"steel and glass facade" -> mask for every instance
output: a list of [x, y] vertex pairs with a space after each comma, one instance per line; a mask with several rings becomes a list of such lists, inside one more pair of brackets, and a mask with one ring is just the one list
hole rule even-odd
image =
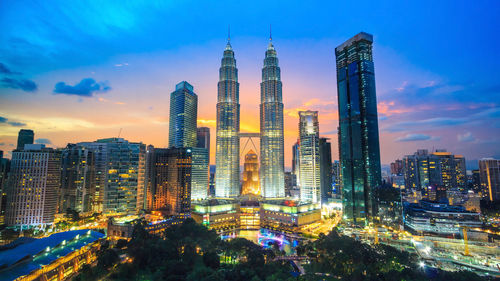
[[232, 50], [229, 40], [224, 51], [219, 73], [217, 111], [216, 146], [216, 161], [215, 184], [216, 184], [215, 193], [217, 197], [235, 197], [239, 195], [239, 189], [240, 183], [239, 179], [240, 171], [239, 167], [240, 163], [239, 151], [240, 147], [239, 139], [240, 121], [239, 89], [238, 76], [238, 71], [236, 67], [236, 62], [233, 49]]
[[169, 136], [169, 147], [196, 147], [197, 143], [197, 103], [198, 99], [196, 94], [193, 91], [193, 86], [186, 81], [182, 81], [176, 85], [176, 90], [171, 93], [170, 100]]
[[321, 199], [321, 194], [320, 190], [321, 186], [320, 165], [319, 140], [319, 132], [318, 111], [299, 111], [299, 150], [300, 172], [300, 200], [306, 202], [318, 203]]
[[343, 183], [343, 213], [346, 220], [356, 223], [367, 223], [374, 214], [374, 207], [372, 193], [373, 188], [381, 184], [381, 173], [379, 139], [374, 69], [372, 51], [373, 35], [361, 32], [335, 49], [336, 58], [339, 118], [339, 136], [340, 155]]
[[285, 196], [284, 179], [284, 142], [283, 119], [282, 86], [280, 71], [278, 64], [277, 53], [271, 41], [270, 41], [265, 55], [264, 64], [262, 71], [261, 93], [260, 116], [260, 133], [261, 137], [260, 148], [260, 178], [262, 194], [264, 198], [276, 198]]

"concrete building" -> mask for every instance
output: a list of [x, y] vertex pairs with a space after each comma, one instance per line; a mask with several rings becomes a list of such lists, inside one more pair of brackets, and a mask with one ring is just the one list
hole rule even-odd
[[299, 148], [300, 182], [300, 200], [305, 202], [308, 201], [314, 203], [321, 202], [321, 186], [320, 163], [319, 131], [318, 113], [317, 111], [299, 111]]
[[500, 160], [490, 158], [487, 158], [479, 160], [479, 173], [480, 177], [481, 189], [483, 196], [487, 198], [490, 201], [495, 201], [500, 200]]

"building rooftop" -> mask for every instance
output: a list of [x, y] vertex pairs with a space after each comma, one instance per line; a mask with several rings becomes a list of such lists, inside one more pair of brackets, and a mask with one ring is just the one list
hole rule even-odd
[[355, 42], [361, 41], [364, 40], [368, 41], [372, 43], [373, 41], [373, 35], [363, 32], [358, 33], [358, 34], [346, 41], [335, 49], [336, 51], [340, 51], [351, 45]]

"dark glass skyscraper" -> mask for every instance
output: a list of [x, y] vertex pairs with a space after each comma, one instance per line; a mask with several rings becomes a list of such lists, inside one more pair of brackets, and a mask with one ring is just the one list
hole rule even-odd
[[239, 138], [240, 122], [239, 88], [238, 77], [238, 71], [236, 67], [236, 62], [233, 50], [228, 38], [228, 42], [225, 48], [219, 72], [217, 111], [216, 148], [216, 153], [215, 192], [217, 197], [234, 197], [239, 195], [240, 156], [239, 158], [240, 148]]
[[343, 213], [346, 220], [356, 223], [367, 223], [374, 214], [374, 206], [372, 194], [373, 188], [381, 184], [381, 173], [379, 139], [374, 69], [372, 51], [373, 35], [362, 32], [338, 46], [335, 50], [336, 57], [340, 137], [340, 157], [343, 181]]
[[193, 91], [193, 86], [186, 81], [182, 81], [176, 85], [176, 90], [171, 93], [170, 102], [169, 134], [169, 147], [196, 147], [197, 141], [197, 96]]
[[34, 142], [34, 134], [33, 130], [25, 129], [21, 129], [19, 132], [18, 136], [17, 145], [17, 150], [21, 150], [24, 149], [24, 145], [27, 144], [33, 144]]
[[264, 198], [273, 198], [284, 197], [285, 193], [284, 184], [284, 142], [283, 119], [282, 86], [280, 71], [278, 64], [277, 53], [273, 45], [271, 40], [265, 53], [264, 66], [262, 70], [260, 117], [260, 133], [261, 137], [260, 148], [261, 155], [260, 160], [260, 178], [262, 194]]

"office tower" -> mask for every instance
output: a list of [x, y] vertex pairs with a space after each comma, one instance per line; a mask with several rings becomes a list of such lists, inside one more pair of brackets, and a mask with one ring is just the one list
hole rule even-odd
[[338, 195], [340, 195], [341, 183], [340, 162], [337, 160], [335, 160], [332, 164], [332, 173], [333, 191]]
[[296, 188], [297, 186], [297, 179], [295, 174], [292, 173], [294, 172], [286, 172], [284, 173], [285, 185], [285, 196], [287, 197], [291, 197], [292, 195], [292, 190]]
[[300, 160], [299, 154], [300, 150], [299, 152], [300, 146], [299, 141], [297, 141], [292, 147], [292, 172], [295, 176], [297, 182], [297, 186], [300, 186], [300, 163], [299, 158]]
[[7, 186], [8, 175], [10, 171], [10, 160], [6, 158], [3, 158], [3, 151], [0, 150], [0, 224], [4, 224], [7, 204], [7, 194], [6, 190]]
[[216, 184], [215, 193], [217, 197], [234, 197], [239, 195], [240, 158], [239, 160], [240, 147], [239, 139], [240, 121], [239, 88], [238, 75], [238, 71], [236, 67], [236, 62], [233, 50], [228, 37], [228, 41], [224, 51], [219, 72], [217, 107], [216, 151], [216, 161], [215, 182]]
[[256, 195], [260, 195], [259, 180], [258, 155], [251, 149], [245, 156], [244, 168], [243, 175], [243, 182], [241, 194], [244, 195], [251, 194]]
[[461, 155], [454, 155], [443, 149], [439, 149], [431, 154], [438, 157], [440, 165], [441, 183], [447, 190], [456, 189], [463, 191], [466, 189], [466, 173], [465, 158]]
[[472, 190], [475, 192], [473, 193], [477, 193], [481, 190], [481, 186], [480, 173], [479, 169], [476, 169], [471, 171], [472, 175], [471, 176], [471, 180]]
[[191, 185], [192, 163], [192, 148], [155, 148], [151, 156], [153, 165], [152, 180], [153, 184], [151, 198], [152, 196], [152, 204], [151, 208], [154, 210], [165, 210], [170, 215], [179, 216], [184, 218], [189, 216], [191, 203]]
[[59, 213], [65, 213], [68, 209], [83, 213], [92, 211], [92, 207], [93, 197], [95, 193], [95, 174], [94, 155], [92, 151], [82, 146], [74, 144], [68, 144], [65, 149], [62, 150], [61, 160], [61, 184], [59, 206]]
[[260, 115], [260, 133], [261, 137], [260, 146], [260, 173], [261, 191], [264, 198], [273, 198], [284, 197], [285, 193], [284, 186], [284, 142], [283, 119], [282, 86], [280, 70], [278, 63], [277, 53], [272, 43], [271, 37], [265, 56], [262, 72], [261, 94]]
[[145, 186], [146, 194], [145, 198], [146, 202], [146, 210], [154, 210], [154, 198], [156, 185], [155, 180], [155, 155], [154, 157], [155, 148], [153, 145], [149, 145], [146, 147], [145, 164]]
[[320, 138], [319, 141], [320, 168], [320, 175], [321, 181], [320, 179], [321, 189], [321, 199], [322, 203], [326, 203], [328, 200], [328, 198], [332, 198], [332, 165], [331, 148], [331, 144], [328, 138]]
[[169, 147], [196, 147], [197, 141], [197, 96], [193, 91], [193, 86], [186, 81], [182, 81], [176, 85], [175, 91], [171, 93], [170, 100], [169, 134]]
[[344, 218], [355, 223], [367, 223], [375, 213], [372, 193], [373, 189], [381, 184], [381, 173], [379, 139], [374, 69], [372, 53], [373, 35], [362, 32], [335, 48], [337, 72], [338, 103], [339, 113], [339, 138], [340, 156], [343, 190], [343, 210]]
[[197, 130], [197, 143], [196, 147], [200, 148], [204, 148], [207, 149], [208, 155], [210, 155], [210, 128], [206, 127], [198, 127]]
[[52, 224], [54, 220], [54, 216], [57, 210], [58, 198], [58, 191], [60, 187], [60, 181], [61, 155], [59, 151], [50, 148], [46, 148], [41, 144], [26, 144], [22, 151], [14, 151], [12, 154], [11, 167], [7, 191], [8, 196], [7, 200], [6, 217], [6, 221], [7, 225], [23, 228], [33, 226], [43, 226]]
[[481, 188], [483, 194], [483, 198], [487, 198], [490, 201], [495, 201], [500, 200], [500, 160], [489, 158], [479, 159], [479, 168]]
[[299, 154], [300, 176], [300, 200], [316, 203], [320, 202], [321, 198], [321, 187], [320, 164], [319, 137], [319, 132], [318, 111], [299, 111]]
[[94, 142], [83, 142], [78, 144], [90, 150], [94, 153], [96, 177], [96, 181], [93, 210], [110, 214], [115, 213], [126, 214], [135, 213], [140, 210], [146, 208], [146, 200], [147, 196], [145, 188], [145, 159], [146, 149], [145, 144], [130, 142], [122, 138], [109, 138], [107, 139], [101, 139]]
[[33, 144], [34, 142], [34, 132], [31, 130], [25, 129], [21, 129], [19, 132], [18, 136], [17, 145], [17, 150], [21, 150], [24, 149], [24, 145], [29, 144]]
[[191, 200], [199, 200], [208, 198], [209, 186], [209, 155], [207, 149], [195, 147], [190, 149], [191, 151], [192, 162], [191, 175]]
[[391, 174], [394, 175], [401, 175], [403, 170], [403, 161], [398, 159], [394, 161], [396, 162], [390, 163]]
[[406, 189], [423, 190], [432, 185], [442, 185], [440, 159], [435, 155], [431, 154], [425, 149], [420, 149], [412, 155], [406, 155], [403, 159], [403, 172], [405, 179], [405, 185]]

